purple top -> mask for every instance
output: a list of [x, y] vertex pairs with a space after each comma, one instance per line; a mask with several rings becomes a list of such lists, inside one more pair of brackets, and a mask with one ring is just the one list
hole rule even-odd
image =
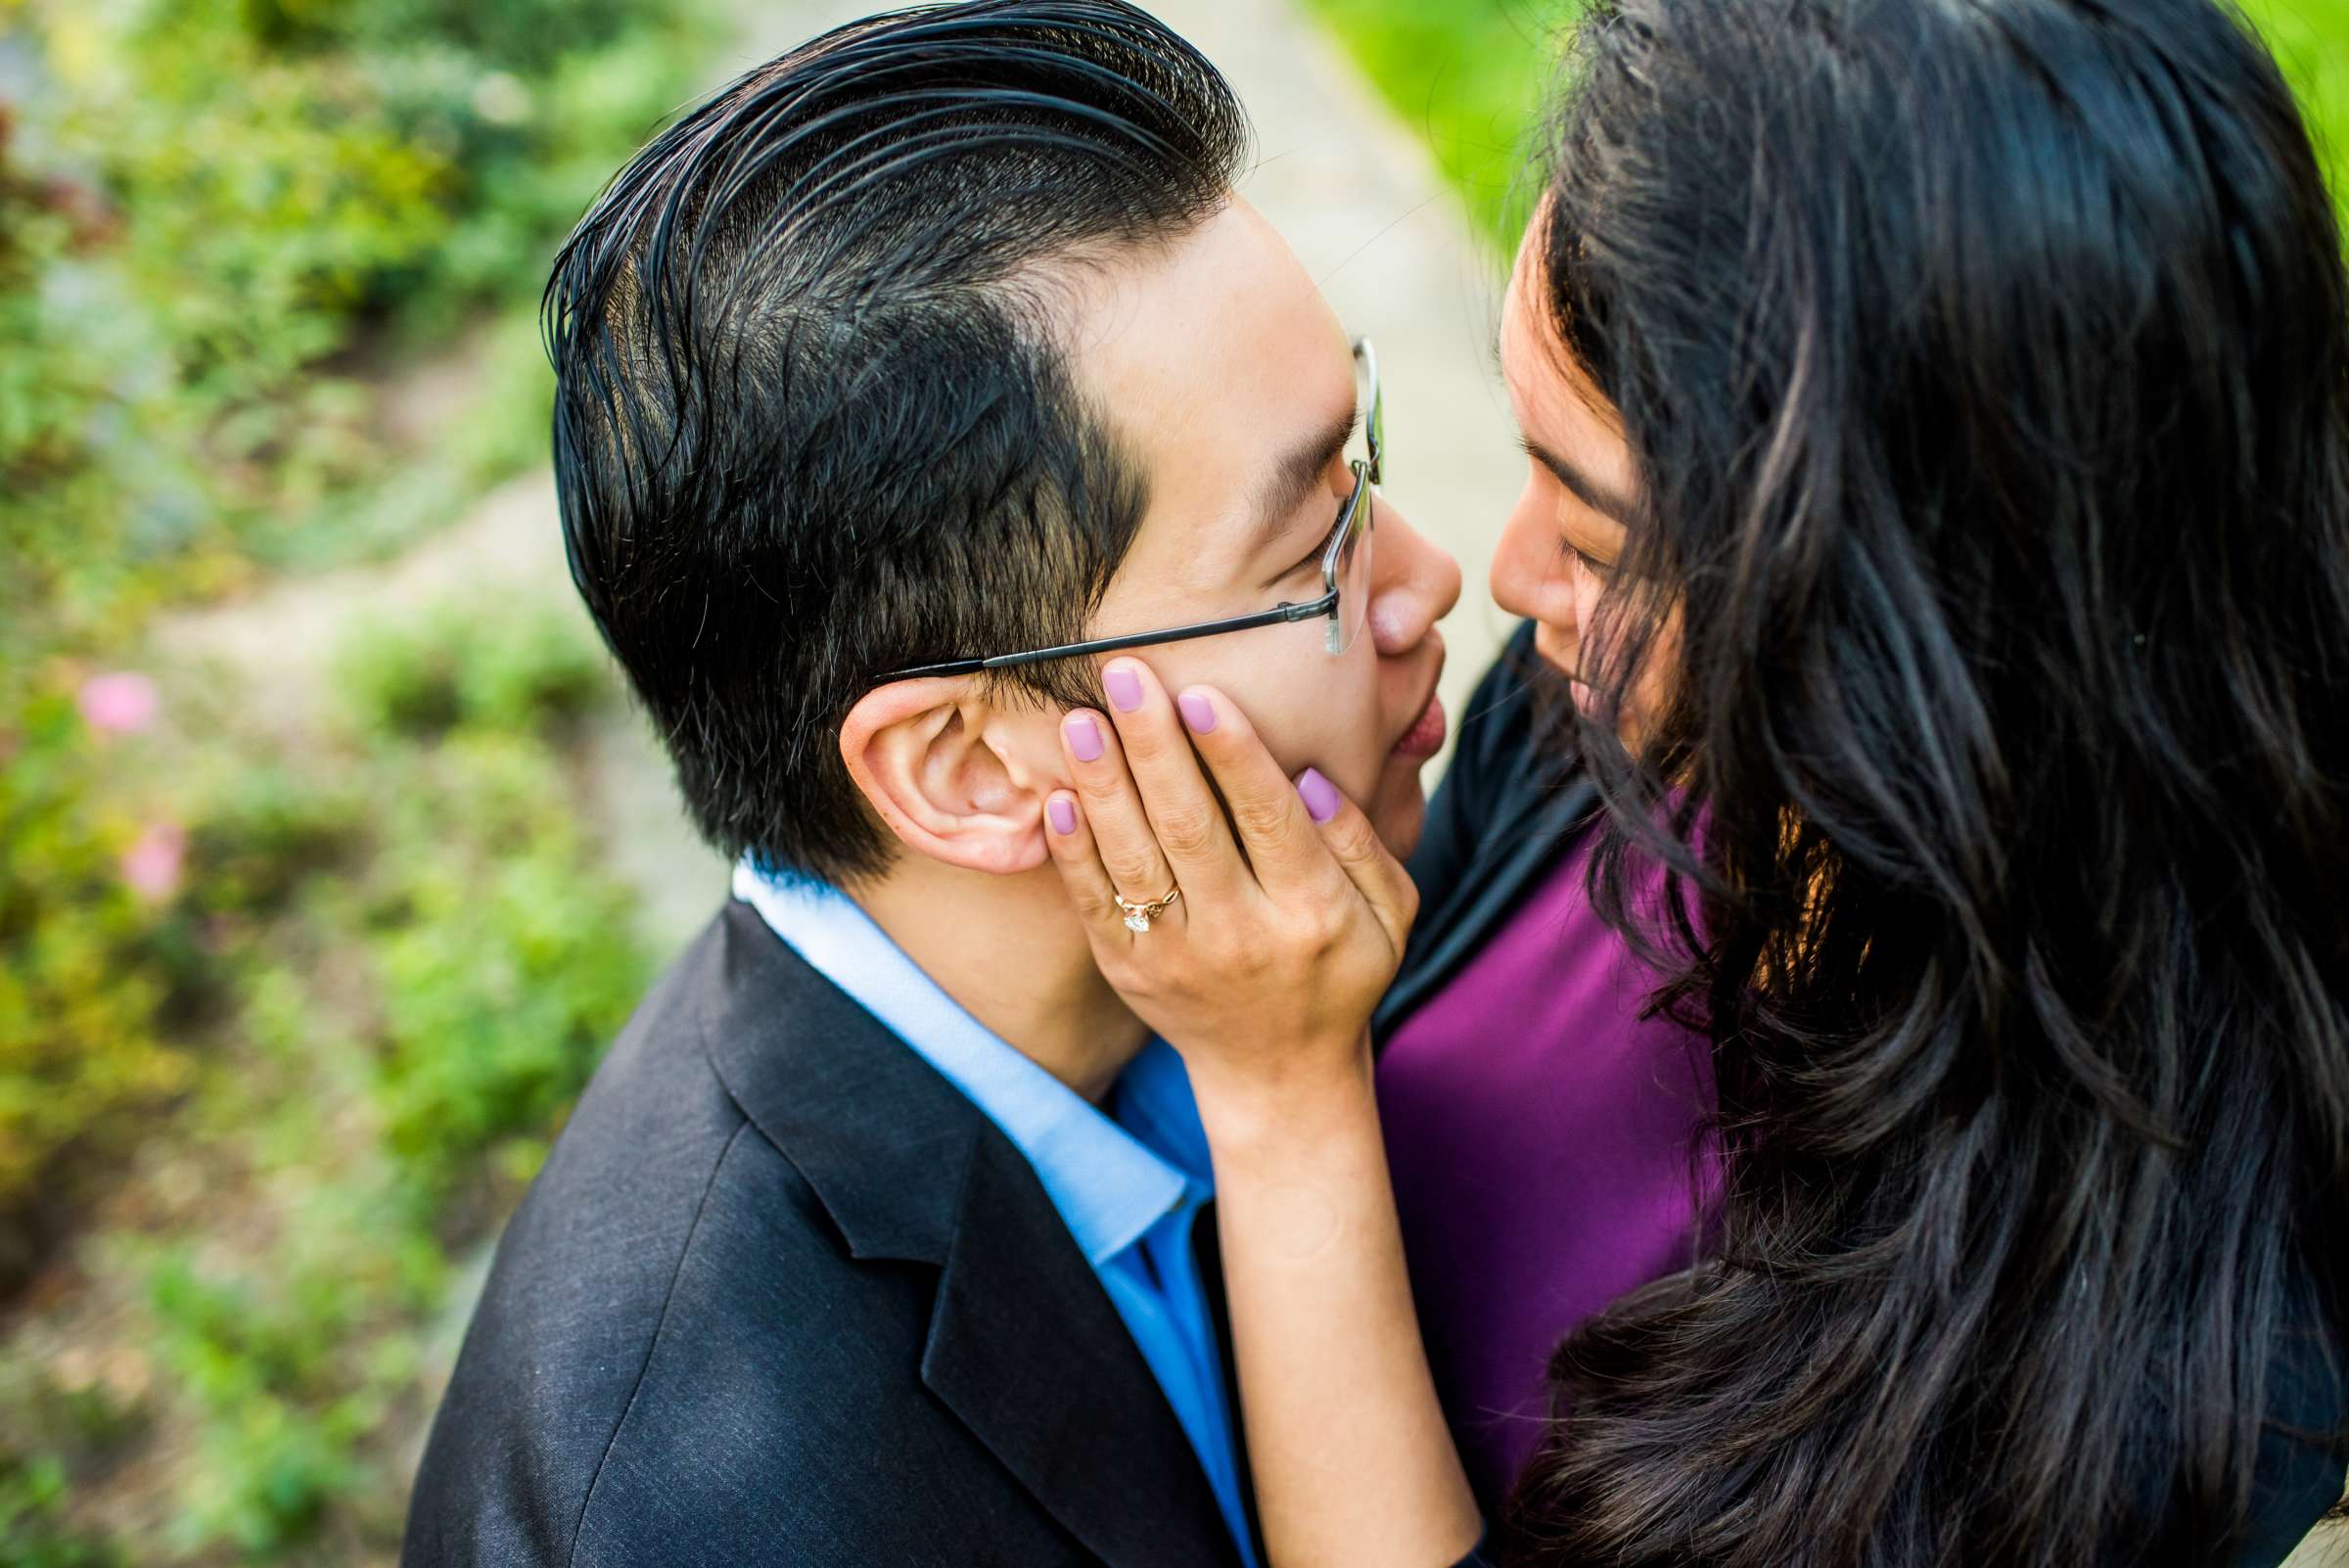
[[1489, 1510], [1500, 1502], [1541, 1437], [1548, 1406], [1544, 1373], [1549, 1353], [1568, 1332], [1633, 1288], [1688, 1266], [1698, 1240], [1696, 1171], [1711, 1188], [1712, 1158], [1691, 1165], [1697, 1120], [1713, 1108], [1713, 1083], [1702, 1038], [1666, 1020], [1636, 1018], [1656, 981], [1591, 908], [1585, 888], [1591, 837], [1587, 833], [1494, 937], [1391, 1036], [1378, 1065], [1378, 1094], [1416, 1304], [1436, 1381], [1472, 1485]]

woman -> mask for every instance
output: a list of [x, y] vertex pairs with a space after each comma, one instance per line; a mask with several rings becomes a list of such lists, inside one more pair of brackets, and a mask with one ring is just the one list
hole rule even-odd
[[[1408, 880], [1317, 777], [1301, 804], [1226, 698], [1202, 688], [1105, 715], [1137, 761], [1069, 759], [1083, 819], [1050, 840], [1111, 978], [1187, 1058], [1216, 1156], [1222, 1256], [1265, 1538], [1275, 1564], [1450, 1562], [1477, 1537], [1480, 1510], [1462, 1472], [1517, 1462], [1479, 1412], [1510, 1407], [1514, 1341], [1547, 1336], [1556, 1396], [1488, 1551], [1549, 1564], [2273, 1563], [2340, 1494], [2349, 1125], [2349, 303], [2336, 226], [2295, 108], [2265, 51], [2204, 0], [1617, 0], [1579, 27], [1544, 198], [1521, 251], [1501, 328], [1504, 366], [1532, 475], [1492, 572], [1496, 599], [1532, 623], [1512, 654], [1566, 678], [1559, 727], [1505, 659], [1481, 691]], [[1180, 883], [1179, 916], [1139, 937], [1119, 926], [1107, 864]], [[1196, 753], [1229, 808], [1229, 830], [1170, 853], [1149, 825], [1208, 798]], [[1615, 1187], [1573, 1145], [1621, 1123], [1657, 1129]], [[1402, 1198], [1437, 1364], [1422, 1350], [1379, 1111], [1386, 1112]], [[1363, 1026], [1399, 960], [1375, 1073]], [[1481, 1166], [1431, 1203], [1443, 1153]], [[1613, 1214], [1561, 1243], [1556, 1210]]]

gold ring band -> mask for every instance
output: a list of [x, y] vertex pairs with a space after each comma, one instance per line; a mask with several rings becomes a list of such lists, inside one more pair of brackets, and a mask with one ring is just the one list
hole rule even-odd
[[1181, 891], [1178, 885], [1161, 899], [1140, 903], [1133, 902], [1113, 891], [1113, 898], [1123, 912], [1125, 927], [1137, 934], [1145, 934], [1150, 930], [1152, 921], [1181, 897]]

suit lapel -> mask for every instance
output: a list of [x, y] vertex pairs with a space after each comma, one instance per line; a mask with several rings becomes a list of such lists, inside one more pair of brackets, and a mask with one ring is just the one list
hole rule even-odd
[[1109, 1299], [1017, 1150], [998, 1134], [981, 1138], [969, 1162], [951, 1251], [944, 1267], [922, 1371], [923, 1379], [1075, 1537], [1115, 1568], [1186, 1568], [1238, 1561], [1202, 1468], [1170, 1406]]
[[932, 1264], [940, 1270], [920, 1374], [925, 1384], [1070, 1533], [1113, 1568], [1233, 1568], [1239, 1561], [1202, 1468], [1152, 1372], [1026, 1159], [985, 1116], [922, 1058], [773, 935], [748, 905], [730, 901], [723, 914], [722, 983], [703, 1010], [705, 1047], [730, 1096], [810, 1183], [855, 1259]]

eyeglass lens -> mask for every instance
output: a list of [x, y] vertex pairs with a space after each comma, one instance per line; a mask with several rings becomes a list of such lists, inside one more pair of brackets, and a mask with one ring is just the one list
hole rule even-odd
[[1366, 469], [1356, 466], [1357, 488], [1348, 504], [1346, 529], [1337, 546], [1338, 555], [1334, 576], [1339, 597], [1333, 616], [1327, 623], [1326, 643], [1330, 655], [1346, 654], [1365, 623], [1369, 594], [1372, 520], [1374, 509]]

